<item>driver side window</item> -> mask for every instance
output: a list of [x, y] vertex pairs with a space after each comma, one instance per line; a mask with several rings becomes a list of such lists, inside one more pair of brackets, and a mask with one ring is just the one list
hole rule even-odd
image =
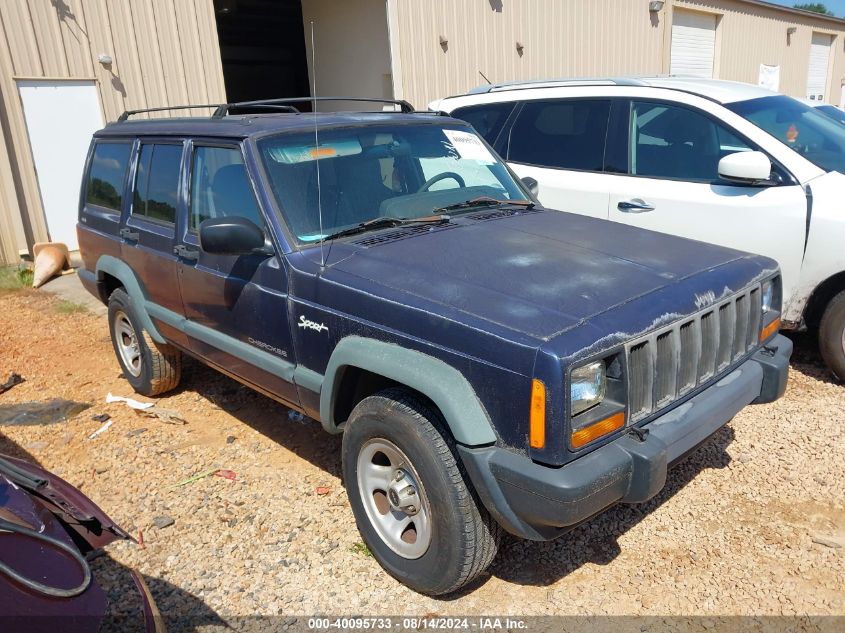
[[721, 158], [732, 153], [752, 150], [748, 145], [728, 129], [703, 114], [691, 109], [668, 104], [639, 102], [632, 104], [630, 123], [630, 169], [632, 175], [691, 181], [715, 182], [719, 180], [718, 165]]
[[263, 229], [264, 223], [249, 180], [240, 150], [232, 147], [195, 146], [192, 163], [190, 217], [189, 230], [197, 232], [201, 222], [207, 219], [229, 216], [239, 216], [247, 218]]

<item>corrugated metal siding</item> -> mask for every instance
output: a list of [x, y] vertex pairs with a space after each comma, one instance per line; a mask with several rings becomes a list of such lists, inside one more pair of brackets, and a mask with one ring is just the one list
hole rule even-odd
[[7, 42], [8, 51], [11, 57], [12, 66], [15, 73], [22, 75], [41, 76], [45, 74], [42, 69], [41, 57], [36, 40], [35, 27], [28, 3], [18, 0], [11, 2], [0, 3], [0, 11], [2, 16], [3, 32]]
[[[493, 82], [524, 79], [601, 74], [641, 74], [661, 72], [664, 45], [662, 23], [647, 11], [647, 3], [628, 0], [605, 0], [601, 2], [578, 0], [397, 0], [403, 97], [418, 106], [423, 106], [434, 98], [460, 93], [484, 83], [481, 72]], [[440, 45], [440, 35], [448, 39], [446, 50]], [[517, 41], [524, 45], [521, 56], [516, 47]]]
[[94, 63], [90, 54], [90, 46], [81, 46], [77, 44], [90, 32], [84, 23], [86, 16], [83, 16], [81, 8], [82, 0], [65, 0], [61, 3], [57, 3], [56, 10], [64, 15], [66, 19], [60, 19], [58, 23], [61, 35], [62, 47], [66, 54], [66, 60], [68, 76], [75, 77], [85, 76], [94, 77]]
[[26, 238], [20, 215], [18, 211], [18, 203], [13, 187], [6, 186], [6, 180], [11, 179], [12, 169], [9, 159], [8, 146], [4, 132], [0, 126], [0, 264], [6, 262], [11, 263], [17, 260], [18, 244], [25, 243]]
[[[673, 7], [717, 15], [718, 21], [713, 77], [757, 83], [760, 63], [781, 65], [781, 90], [796, 97], [805, 95], [812, 31], [837, 35], [832, 50], [831, 74], [827, 92], [829, 99], [838, 100], [839, 87], [845, 76], [845, 54], [842, 43], [845, 28], [840, 22], [738, 0], [667, 0], [664, 10], [654, 15], [648, 12], [648, 1], [609, 0], [396, 0], [400, 63], [402, 71], [401, 95], [419, 107], [438, 97], [459, 94], [485, 82], [479, 71], [494, 82], [539, 78], [666, 73], [670, 70], [671, 30]], [[791, 26], [799, 28], [787, 46], [786, 29]], [[515, 48], [517, 40], [525, 46], [521, 57]], [[445, 51], [439, 41], [441, 34], [449, 41]]]
[[[798, 97], [804, 97], [806, 92], [811, 40], [814, 31], [836, 35], [831, 52], [832, 61], [827, 93], [835, 104], [844, 75], [845, 55], [842, 44], [845, 28], [841, 23], [735, 0], [674, 0], [674, 6], [715, 12], [721, 15], [718, 26], [717, 65], [719, 78], [757, 84], [760, 63], [780, 66], [780, 91]], [[787, 38], [788, 27], [797, 27], [796, 33]]]
[[[0, 170], [0, 187], [15, 192], [16, 206], [3, 207], [0, 212], [17, 215], [26, 232], [27, 241], [42, 241], [47, 238], [47, 229], [42, 207], [21, 104], [14, 78], [15, 74], [37, 76], [43, 75], [40, 57], [35, 41], [35, 36], [29, 16], [29, 7], [19, 1], [10, 3], [0, 3], [0, 35], [3, 39], [0, 43], [0, 91], [2, 98], [0, 105], [0, 117], [6, 138], [6, 147], [10, 171]], [[26, 248], [29, 244], [17, 242], [13, 250], [15, 254], [20, 249]]]
[[[17, 78], [96, 79], [105, 118], [114, 121], [124, 109], [193, 103], [209, 103], [226, 101], [214, 13], [213, 0], [20, 0], [1, 0], [0, 6], [0, 118], [5, 134], [0, 149], [7, 161], [0, 157], [0, 262], [16, 261], [18, 249], [27, 247], [26, 241], [42, 241], [48, 237], [24, 119], [16, 82]], [[96, 60], [99, 54], [111, 55], [113, 64], [105, 68]]]

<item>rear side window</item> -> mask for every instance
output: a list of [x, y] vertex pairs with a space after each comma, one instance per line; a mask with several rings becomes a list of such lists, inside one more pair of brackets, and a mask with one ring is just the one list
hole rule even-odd
[[124, 180], [131, 150], [131, 143], [98, 142], [95, 146], [90, 168], [86, 190], [86, 204], [96, 206], [119, 213], [122, 207]]
[[569, 101], [531, 101], [525, 103], [514, 124], [510, 134], [508, 160], [545, 167], [591, 171], [603, 171], [604, 152], [610, 108], [610, 100], [573, 100]]
[[157, 222], [168, 224], [175, 224], [182, 150], [182, 145], [160, 144], [143, 144], [141, 148], [136, 175], [132, 214]]
[[238, 216], [245, 217], [261, 227], [263, 222], [246, 170], [240, 150], [236, 148], [226, 147], [196, 146], [192, 160], [190, 230], [197, 231], [201, 222], [207, 219], [229, 216]]
[[457, 109], [452, 113], [453, 117], [461, 119], [472, 125], [475, 129], [489, 144], [493, 145], [515, 105], [514, 103], [493, 103], [466, 107]]

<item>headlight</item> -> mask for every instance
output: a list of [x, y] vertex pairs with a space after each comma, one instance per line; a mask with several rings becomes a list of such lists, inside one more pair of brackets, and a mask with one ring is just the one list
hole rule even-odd
[[585, 411], [598, 404], [605, 398], [607, 387], [606, 371], [604, 361], [598, 361], [573, 369], [570, 378], [570, 397], [571, 415], [574, 416]]
[[775, 284], [773, 279], [771, 279], [762, 283], [762, 291], [761, 295], [762, 305], [762, 313], [764, 314], [772, 310], [775, 293]]
[[778, 330], [781, 324], [779, 313], [781, 309], [782, 298], [780, 277], [778, 276], [763, 282], [761, 286], [761, 314], [762, 316], [759, 340], [763, 344], [772, 337]]

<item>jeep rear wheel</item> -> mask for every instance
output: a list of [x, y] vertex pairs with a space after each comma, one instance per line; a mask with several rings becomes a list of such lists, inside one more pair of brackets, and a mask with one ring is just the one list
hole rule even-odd
[[345, 485], [361, 536], [375, 558], [388, 573], [414, 590], [431, 595], [450, 594], [473, 580], [487, 568], [496, 554], [501, 529], [479, 502], [455, 453], [454, 443], [441, 416], [427, 403], [401, 389], [389, 389], [361, 401], [352, 412], [343, 435], [343, 472]]
[[845, 290], [834, 297], [827, 305], [819, 326], [819, 345], [821, 354], [826, 364], [840, 381], [845, 381]]
[[121, 288], [114, 290], [109, 298], [108, 309], [109, 327], [114, 350], [124, 376], [136, 392], [146, 396], [154, 396], [175, 388], [179, 383], [181, 375], [181, 353], [170, 346], [157, 344], [141, 326], [132, 301], [128, 294]]

